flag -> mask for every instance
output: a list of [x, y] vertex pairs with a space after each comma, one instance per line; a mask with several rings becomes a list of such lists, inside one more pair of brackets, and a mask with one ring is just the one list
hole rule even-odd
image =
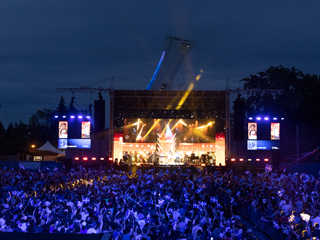
[[279, 198], [280, 197], [282, 197], [285, 191], [286, 190], [282, 189], [278, 191]]
[[268, 172], [272, 172], [272, 166], [269, 164], [265, 164], [265, 171]]
[[77, 205], [80, 209], [83, 205], [84, 204], [80, 201], [77, 201]]
[[300, 213], [300, 215], [302, 219], [303, 220], [307, 222], [309, 222], [310, 218], [310, 215], [306, 214]]

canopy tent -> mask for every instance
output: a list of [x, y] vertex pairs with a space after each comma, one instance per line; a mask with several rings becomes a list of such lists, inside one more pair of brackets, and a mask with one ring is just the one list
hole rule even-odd
[[65, 156], [65, 151], [63, 150], [59, 150], [59, 149], [54, 147], [48, 140], [47, 142], [36, 150], [41, 151], [49, 151], [53, 152], [58, 153], [58, 157]]

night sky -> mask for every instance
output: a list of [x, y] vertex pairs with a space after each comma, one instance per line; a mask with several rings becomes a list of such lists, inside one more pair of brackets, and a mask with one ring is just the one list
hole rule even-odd
[[[118, 1], [95, 0], [91, 1], [72, 0], [65, 1], [1, 0], [0, 5], [0, 77], [1, 81], [0, 104], [0, 120], [6, 128], [10, 122], [28, 122], [29, 117], [38, 109], [49, 108], [55, 109], [62, 94], [56, 92], [56, 87], [75, 87], [88, 86], [109, 88], [110, 82], [109, 77], [115, 77], [115, 89], [144, 89], [152, 76], [162, 53], [163, 41], [168, 32], [173, 36], [198, 42], [186, 60], [174, 83], [176, 91], [185, 78], [195, 77], [202, 68], [204, 72], [196, 90], [225, 90], [225, 79], [229, 77], [231, 88], [242, 88], [237, 81], [252, 74], [265, 70], [272, 66], [295, 67], [305, 73], [320, 74], [320, 13], [320, 1], [312, 1], [304, 2], [300, 0], [284, 1], [279, 0], [265, 1], [220, 1], [206, 0], [200, 1], [188, 0], [134, 1], [130, 0]], [[97, 99], [97, 94], [76, 94], [75, 105], [78, 109], [88, 109], [88, 105]], [[73, 94], [63, 94], [68, 105]]]

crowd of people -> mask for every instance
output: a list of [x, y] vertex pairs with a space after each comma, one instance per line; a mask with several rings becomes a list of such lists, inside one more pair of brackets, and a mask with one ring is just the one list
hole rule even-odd
[[[110, 233], [113, 239], [223, 239], [245, 239], [249, 240], [256, 239], [251, 230], [241, 223], [241, 219], [237, 214], [237, 208], [247, 202], [256, 210], [265, 213], [265, 221], [273, 222], [275, 227], [283, 228], [287, 226], [286, 239], [298, 238], [307, 240], [311, 236], [319, 237], [320, 211], [320, 199], [318, 194], [319, 178], [304, 174], [271, 174], [265, 173], [254, 175], [248, 171], [244, 174], [237, 174], [230, 171], [224, 173], [217, 171], [209, 173], [204, 169], [179, 168], [175, 171], [166, 171], [151, 169], [143, 172], [139, 170], [134, 173], [114, 169], [104, 170], [86, 169], [80, 166], [78, 168], [67, 170], [63, 168], [59, 170], [27, 171], [29, 170], [0, 169], [1, 194], [0, 199], [0, 231], [8, 232], [55, 233], [90, 234], [105, 233]], [[227, 202], [218, 201], [220, 194], [228, 192], [231, 196]]]

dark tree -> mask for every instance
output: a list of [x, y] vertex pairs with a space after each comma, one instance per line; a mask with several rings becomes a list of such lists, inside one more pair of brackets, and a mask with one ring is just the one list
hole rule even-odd
[[55, 140], [56, 130], [54, 127], [53, 119], [54, 115], [54, 111], [51, 109], [46, 109], [46, 108], [42, 110], [37, 110], [37, 112], [30, 117], [28, 125], [29, 127], [30, 136], [29, 141], [31, 141], [37, 144], [37, 145], [41, 145], [45, 143], [47, 141], [53, 141]]
[[66, 114], [68, 110], [66, 104], [66, 103], [63, 96], [61, 96], [58, 107], [57, 106], [56, 113], [58, 114], [62, 114], [60, 115], [65, 114]]
[[7, 145], [6, 140], [6, 131], [1, 121], [0, 122], [0, 155], [5, 155], [7, 153], [6, 148]]

